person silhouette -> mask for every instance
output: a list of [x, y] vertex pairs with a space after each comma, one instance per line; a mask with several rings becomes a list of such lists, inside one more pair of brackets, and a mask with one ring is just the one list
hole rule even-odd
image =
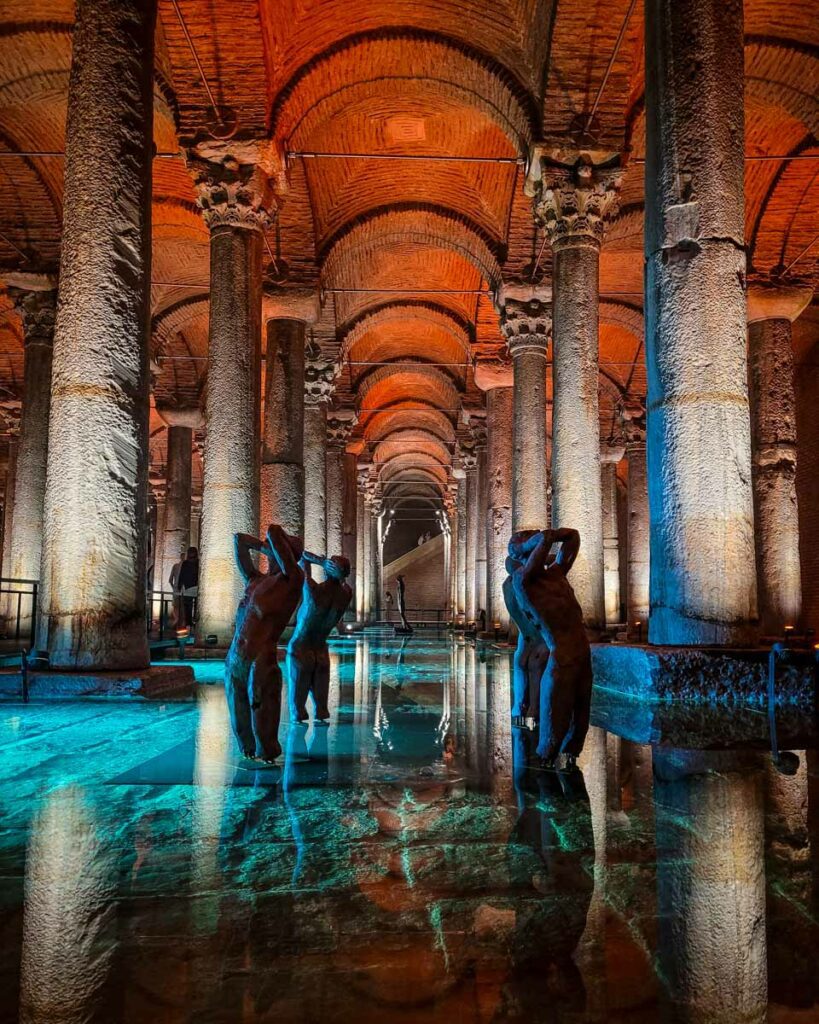
[[[329, 696], [330, 664], [327, 637], [340, 621], [352, 598], [352, 589], [346, 581], [350, 573], [350, 562], [342, 556], [318, 556], [306, 551], [302, 555], [301, 564], [304, 569], [302, 596], [295, 627], [287, 648], [287, 662], [290, 685], [291, 721], [296, 722], [307, 722], [308, 716], [306, 704], [308, 696], [312, 694], [317, 722], [326, 722], [329, 718], [328, 700]], [[312, 579], [310, 566], [314, 564], [323, 568], [326, 578], [321, 584]]]

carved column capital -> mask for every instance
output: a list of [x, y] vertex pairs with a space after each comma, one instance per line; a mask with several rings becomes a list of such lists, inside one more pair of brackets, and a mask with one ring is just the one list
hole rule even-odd
[[43, 345], [52, 346], [56, 319], [57, 292], [53, 290], [32, 290], [15, 286], [9, 288], [8, 293], [21, 320], [25, 346], [34, 345]]
[[485, 393], [496, 388], [512, 388], [514, 381], [512, 359], [499, 352], [491, 355], [479, 356], [476, 361], [474, 369], [474, 380], [477, 387]]
[[471, 450], [476, 453], [486, 449], [488, 439], [485, 409], [467, 409], [465, 412], [471, 440]]
[[223, 227], [267, 230], [271, 225], [273, 211], [276, 205], [270, 180], [264, 170], [257, 164], [241, 163], [233, 157], [228, 156], [218, 163], [195, 158], [190, 161], [194, 174], [198, 203], [206, 223], [212, 231]]
[[0, 402], [0, 420], [2, 424], [3, 431], [12, 437], [19, 437], [22, 409], [22, 403], [16, 399], [8, 399]]
[[359, 420], [354, 410], [335, 410], [328, 414], [327, 425], [328, 446], [331, 450], [343, 451], [349, 441], [352, 431]]
[[528, 300], [507, 298], [501, 313], [501, 329], [513, 359], [525, 351], [538, 351], [545, 355], [548, 345], [552, 321], [550, 304], [535, 298]]
[[638, 396], [626, 396], [618, 411], [618, 418], [623, 441], [627, 452], [644, 449], [646, 444], [646, 412], [645, 401]]
[[571, 166], [543, 166], [541, 179], [535, 188], [534, 213], [537, 223], [545, 229], [552, 249], [557, 252], [561, 247], [584, 246], [600, 247], [606, 227], [617, 214], [619, 199], [619, 190], [622, 174], [621, 168], [601, 168], [582, 156]]
[[330, 402], [334, 393], [337, 379], [341, 371], [340, 365], [334, 360], [323, 354], [320, 347], [316, 343], [312, 343], [306, 348], [304, 385], [305, 389], [305, 405], [317, 405]]

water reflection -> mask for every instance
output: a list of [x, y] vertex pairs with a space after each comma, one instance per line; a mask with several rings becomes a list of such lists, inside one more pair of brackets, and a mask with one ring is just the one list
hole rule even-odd
[[[175, 724], [157, 719], [154, 742], [142, 737], [127, 775], [103, 737], [110, 723], [78, 725], [66, 710], [76, 784], [55, 788], [56, 777], [66, 778], [66, 761], [44, 758], [2, 789], [3, 808], [27, 828], [8, 832], [0, 851], [8, 876], [25, 874], [24, 897], [9, 889], [4, 903], [22, 914], [21, 943], [6, 932], [0, 1020], [55, 1021], [158, 1021], [487, 1022], [683, 1021], [728, 1024], [777, 1018], [768, 1000], [809, 1013], [816, 1003], [818, 776], [815, 751], [802, 751], [798, 775], [783, 778], [760, 751], [699, 749], [701, 720], [690, 745], [641, 744], [618, 734], [616, 716], [591, 729], [578, 772], [545, 772], [532, 768], [533, 734], [511, 725], [510, 660], [497, 650], [416, 637], [404, 645], [367, 634], [337, 642], [331, 655], [331, 724], [291, 727], [283, 720], [284, 764], [248, 772], [233, 749], [222, 690], [203, 686], [196, 706], [177, 707]], [[31, 706], [27, 729], [60, 731], [52, 709]], [[145, 708], [131, 707], [118, 727], [122, 736], [146, 729]]]

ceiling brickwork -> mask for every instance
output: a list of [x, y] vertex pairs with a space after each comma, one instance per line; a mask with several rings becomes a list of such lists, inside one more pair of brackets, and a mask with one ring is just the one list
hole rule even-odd
[[[197, 203], [188, 157], [221, 137], [245, 152], [269, 142], [277, 200], [265, 250], [266, 274], [280, 286], [321, 292], [321, 313], [310, 339], [343, 364], [334, 402], [359, 411], [351, 443], [397, 494], [444, 487], [465, 428], [464, 410], [484, 403], [472, 375], [475, 358], [504, 354], [494, 293], [501, 283], [550, 285], [552, 257], [523, 188], [531, 143], [571, 150], [579, 142], [620, 156], [624, 169], [618, 217], [608, 231], [600, 258], [600, 397], [602, 438], [616, 434], [619, 406], [645, 394], [642, 301], [643, 158], [645, 153], [643, 11], [639, 0], [195, 0], [158, 0], [153, 183], [152, 351], [156, 402], [187, 407], [200, 403], [207, 372], [209, 240]], [[819, 21], [813, 0], [746, 0], [746, 232], [750, 273], [815, 284], [819, 273], [819, 102]], [[0, 7], [0, 277], [18, 269], [55, 270], [59, 263], [66, 111], [74, 11], [70, 0], [6, 0]], [[0, 400], [19, 398], [22, 382], [22, 333], [9, 298], [0, 290]], [[810, 307], [793, 333], [802, 352], [819, 336], [819, 318]], [[162, 421], [152, 418], [154, 460], [164, 459]]]

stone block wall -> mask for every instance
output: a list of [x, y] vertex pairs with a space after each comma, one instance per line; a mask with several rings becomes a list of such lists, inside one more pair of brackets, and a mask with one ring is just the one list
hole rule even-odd
[[[396, 595], [396, 575], [402, 572], [405, 578], [407, 604], [409, 608], [444, 608], [448, 605], [445, 589], [444, 553], [444, 539], [442, 534], [421, 546], [413, 549], [384, 567], [384, 587], [393, 594], [392, 618], [397, 619], [395, 599]], [[388, 607], [382, 598], [382, 610]]]

